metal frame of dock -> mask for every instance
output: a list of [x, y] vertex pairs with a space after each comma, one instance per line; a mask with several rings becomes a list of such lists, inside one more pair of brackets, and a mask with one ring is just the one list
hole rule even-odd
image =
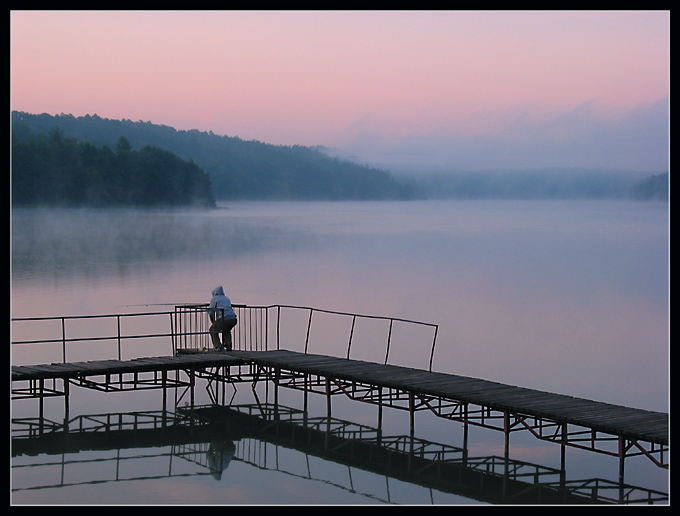
[[[14, 399], [37, 398], [41, 400], [53, 396], [65, 396], [65, 420], [68, 419], [70, 385], [110, 392], [134, 389], [162, 389], [165, 408], [167, 389], [180, 389], [192, 402], [197, 380], [204, 379], [213, 404], [228, 404], [226, 385], [244, 382], [255, 384], [261, 381], [274, 383], [276, 396], [280, 387], [304, 391], [306, 408], [308, 392], [326, 396], [329, 418], [332, 396], [340, 395], [377, 406], [379, 428], [384, 408], [391, 408], [408, 411], [413, 435], [416, 411], [428, 411], [444, 419], [464, 424], [464, 449], [467, 445], [469, 425], [503, 431], [506, 457], [509, 452], [510, 434], [525, 429], [538, 439], [561, 446], [561, 462], [564, 467], [566, 446], [619, 457], [619, 480], [623, 482], [625, 458], [644, 455], [659, 467], [669, 468], [669, 416], [665, 413], [637, 409], [451, 374], [431, 371], [437, 332], [437, 325], [382, 317], [389, 322], [384, 364], [350, 358], [356, 318], [373, 318], [368, 316], [281, 305], [261, 307], [237, 306], [239, 321], [234, 337], [234, 351], [219, 353], [204, 351], [210, 345], [206, 305], [179, 305], [172, 311], [163, 313], [125, 314], [86, 317], [116, 317], [118, 335], [90, 338], [89, 340], [118, 340], [118, 359], [81, 362], [66, 362], [66, 348], [69, 343], [87, 339], [67, 337], [66, 323], [69, 318], [60, 318], [61, 335], [56, 338], [18, 341], [12, 344], [61, 343], [64, 360], [60, 363], [12, 366], [12, 395]], [[308, 340], [314, 313], [322, 312], [353, 318], [345, 356], [339, 357], [309, 353], [307, 340], [301, 353], [279, 349], [281, 309], [309, 311], [306, 336]], [[433, 331], [428, 370], [388, 364], [394, 321], [430, 327]], [[121, 342], [129, 338], [171, 338], [172, 355], [121, 360]], [[120, 334], [121, 317], [160, 316], [171, 324], [168, 332], [155, 332], [139, 335]], [[12, 319], [17, 322], [28, 323], [36, 319]]]

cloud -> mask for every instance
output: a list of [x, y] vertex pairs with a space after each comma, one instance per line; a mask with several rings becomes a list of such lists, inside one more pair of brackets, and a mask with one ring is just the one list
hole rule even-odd
[[416, 134], [391, 138], [358, 124], [352, 137], [338, 152], [347, 156], [396, 170], [422, 169], [431, 171], [518, 168], [531, 169], [549, 167], [576, 168], [606, 168], [636, 171], [666, 171], [669, 165], [669, 98], [664, 98], [656, 102], [624, 110], [611, 108], [598, 101], [586, 102], [569, 111], [547, 116], [526, 108], [510, 113], [487, 114], [486, 118], [495, 118], [495, 123], [486, 131], [465, 135], [460, 125], [439, 131], [435, 134]]

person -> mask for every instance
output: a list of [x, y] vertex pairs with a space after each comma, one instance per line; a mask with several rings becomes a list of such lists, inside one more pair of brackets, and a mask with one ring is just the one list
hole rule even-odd
[[[223, 287], [221, 285], [214, 288], [212, 292], [212, 298], [209, 305], [209, 315], [211, 322], [210, 331], [213, 347], [219, 351], [225, 349], [229, 352], [232, 348], [231, 331], [237, 324], [237, 318], [232, 306], [229, 298], [225, 295]], [[220, 344], [220, 332], [222, 336], [222, 341]]]

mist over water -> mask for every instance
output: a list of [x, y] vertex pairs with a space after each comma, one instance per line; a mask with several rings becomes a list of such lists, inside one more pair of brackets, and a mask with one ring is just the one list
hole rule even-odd
[[[393, 316], [440, 324], [435, 366], [441, 370], [660, 410], [667, 406], [668, 300], [668, 206], [662, 203], [582, 201], [435, 201], [423, 202], [331, 203], [236, 203], [211, 211], [121, 210], [14, 210], [12, 216], [12, 305], [14, 317], [126, 312], [189, 302], [206, 302], [214, 285], [223, 284], [234, 302], [252, 304], [290, 304], [367, 314]], [[621, 375], [637, 377], [643, 369], [650, 373], [642, 384], [617, 385]]]
[[[175, 303], [208, 302], [212, 288], [221, 283], [234, 303], [300, 305], [356, 313], [397, 317], [439, 324], [433, 369], [645, 409], [668, 411], [669, 327], [669, 288], [668, 203], [615, 201], [421, 201], [387, 202], [232, 203], [211, 211], [137, 210], [12, 210], [12, 317], [96, 314], [170, 309]], [[395, 341], [395, 360], [404, 365], [426, 368], [431, 333]], [[380, 357], [385, 342], [363, 341], [364, 353]], [[325, 352], [322, 335], [310, 352]]]

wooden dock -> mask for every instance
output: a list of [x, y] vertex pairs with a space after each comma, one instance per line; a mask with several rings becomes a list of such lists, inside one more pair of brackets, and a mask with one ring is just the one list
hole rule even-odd
[[11, 377], [13, 382], [38, 380], [43, 379], [73, 379], [90, 376], [111, 375], [197, 368], [204, 368], [245, 364], [244, 360], [225, 353], [207, 353], [203, 354], [185, 354], [178, 356], [164, 356], [139, 358], [126, 361], [120, 360], [104, 360], [30, 365], [12, 366]]
[[[168, 371], [184, 371], [194, 375], [212, 369], [250, 368], [250, 374], [246, 376], [229, 373], [210, 377], [230, 381], [251, 381], [255, 378], [275, 382], [277, 386], [303, 389], [327, 395], [344, 394], [354, 399], [392, 408], [405, 408], [413, 413], [417, 410], [429, 410], [444, 418], [505, 431], [528, 430], [541, 439], [618, 456], [646, 455], [661, 467], [668, 467], [669, 443], [669, 414], [638, 409], [452, 374], [322, 355], [276, 350], [272, 351], [248, 351], [189, 353], [172, 356], [140, 358], [126, 361], [112, 360], [18, 366], [12, 366], [13, 393], [18, 397], [29, 395], [40, 396], [35, 385], [50, 379], [88, 386], [90, 382], [78, 383], [83, 380], [99, 376], [107, 377], [147, 373], [162, 374], [163, 382], [152, 382], [157, 388], [170, 386], [166, 381]], [[616, 446], [613, 452], [600, 449], [602, 443], [610, 445], [613, 440]], [[23, 382], [33, 384], [29, 391], [14, 388]], [[568, 431], [568, 425], [579, 427], [577, 431]]]
[[263, 365], [296, 370], [300, 372], [384, 387], [431, 397], [455, 400], [496, 410], [516, 413], [573, 424], [598, 431], [627, 438], [661, 444], [669, 444], [669, 414], [616, 405], [509, 385], [475, 378], [390, 365], [318, 355], [303, 354], [280, 350], [269, 352], [239, 352], [235, 354]]

